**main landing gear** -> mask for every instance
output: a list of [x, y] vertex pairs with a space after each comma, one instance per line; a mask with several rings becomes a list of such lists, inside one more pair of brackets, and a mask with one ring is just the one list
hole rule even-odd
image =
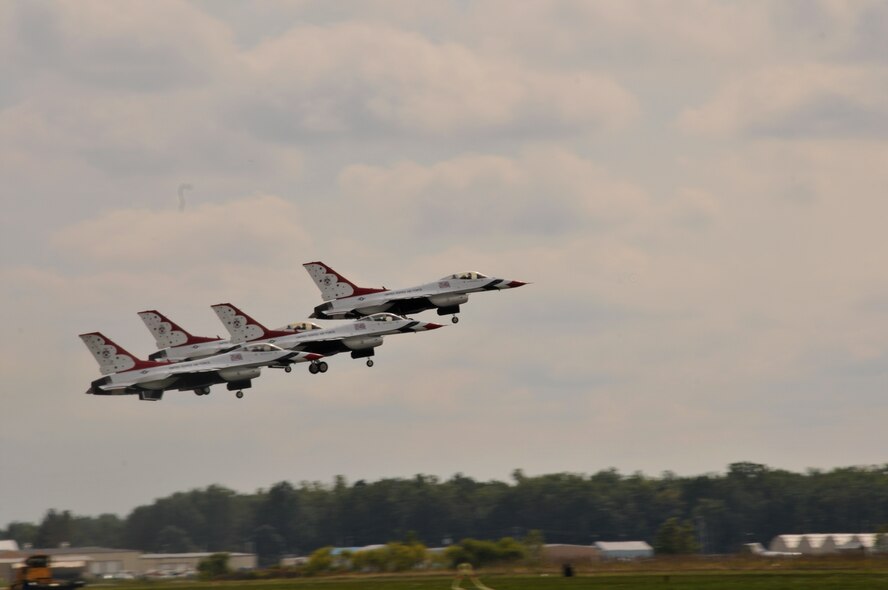
[[323, 373], [327, 372], [328, 368], [328, 364], [324, 361], [312, 361], [309, 366], [309, 372], [312, 374]]
[[198, 388], [194, 390], [194, 393], [199, 396], [208, 395], [210, 392], [210, 387], [208, 386], [203, 386], [205, 387]]

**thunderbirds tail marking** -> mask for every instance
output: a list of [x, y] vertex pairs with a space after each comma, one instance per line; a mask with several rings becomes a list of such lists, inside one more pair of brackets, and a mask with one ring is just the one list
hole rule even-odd
[[194, 336], [161, 313], [156, 310], [147, 310], [138, 313], [138, 314], [154, 337], [158, 349], [210, 342], [219, 341], [219, 338], [213, 338]]
[[359, 287], [322, 262], [317, 261], [304, 264], [304, 267], [315, 282], [322, 294], [324, 301], [387, 291], [385, 289]]
[[248, 341], [291, 335], [295, 332], [290, 331], [270, 330], [232, 304], [226, 303], [213, 305], [212, 308], [231, 335], [231, 342], [236, 344]]
[[165, 365], [166, 363], [146, 361], [139, 359], [100, 333], [96, 332], [83, 334], [79, 336], [90, 351], [99, 365], [103, 375], [139, 369], [143, 369]]

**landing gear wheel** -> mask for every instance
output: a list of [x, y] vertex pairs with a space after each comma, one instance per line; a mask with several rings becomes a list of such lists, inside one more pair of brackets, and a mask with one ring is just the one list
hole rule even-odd
[[451, 320], [453, 324], [457, 324], [459, 322], [459, 318], [455, 315], [454, 315]]
[[328, 363], [324, 361], [322, 361], [318, 363], [318, 370], [322, 373], [326, 373], [328, 369]]
[[243, 391], [237, 391], [235, 395], [239, 399], [243, 398], [244, 395]]
[[312, 362], [309, 366], [309, 372], [312, 374], [316, 374], [320, 371], [318, 363], [314, 362]]
[[290, 373], [292, 370], [292, 366], [288, 365], [284, 368], [284, 370], [286, 373]]
[[372, 367], [374, 366], [374, 362], [372, 359], [368, 359], [366, 362], [367, 367]]

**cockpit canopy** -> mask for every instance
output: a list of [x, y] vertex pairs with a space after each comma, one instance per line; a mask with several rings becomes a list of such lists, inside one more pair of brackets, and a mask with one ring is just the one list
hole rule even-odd
[[314, 323], [306, 321], [301, 322], [294, 322], [288, 324], [282, 329], [286, 331], [301, 332], [312, 330], [318, 330], [322, 329], [322, 327]]
[[372, 314], [365, 317], [361, 318], [361, 321], [386, 322], [387, 321], [403, 321], [407, 318], [394, 314], [390, 313], [375, 313], [377, 314]]
[[276, 345], [268, 343], [256, 343], [252, 344], [246, 344], [242, 345], [241, 349], [247, 352], [283, 352], [284, 350], [280, 347]]
[[467, 272], [453, 274], [442, 278], [442, 280], [470, 280], [490, 278], [485, 275], [479, 272], [471, 271]]

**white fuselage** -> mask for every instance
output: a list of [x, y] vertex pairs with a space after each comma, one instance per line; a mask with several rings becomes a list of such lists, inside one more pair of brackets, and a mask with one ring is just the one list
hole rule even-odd
[[165, 348], [151, 355], [151, 360], [167, 360], [175, 362], [198, 359], [219, 354], [237, 346], [229, 340], [213, 340], [213, 341], [197, 343]]
[[189, 389], [195, 383], [215, 383], [256, 377], [260, 367], [278, 364], [293, 356], [290, 350], [259, 352], [240, 350], [233, 351], [200, 359], [173, 363], [141, 369], [135, 369], [107, 375], [97, 387], [103, 391], [120, 390], [124, 392], [127, 387], [151, 390], [165, 390], [171, 388], [185, 377], [192, 377], [194, 381], [189, 384]]
[[303, 350], [310, 349], [319, 343], [331, 343], [340, 342], [346, 349], [355, 350], [373, 347], [382, 344], [382, 336], [400, 332], [411, 332], [423, 323], [410, 319], [402, 318], [388, 320], [372, 321], [353, 320], [336, 326], [295, 332], [289, 335], [253, 340], [252, 343], [265, 342], [276, 345], [289, 350]]
[[[497, 286], [506, 282], [500, 279], [486, 277], [475, 279], [458, 279], [448, 278], [414, 287], [383, 291], [331, 300], [316, 308], [317, 317], [341, 318], [356, 315], [366, 315], [395, 308], [398, 302], [408, 300], [427, 300], [428, 304], [417, 304], [418, 308], [427, 309], [438, 307], [457, 306], [467, 302], [469, 293], [506, 288]], [[401, 313], [410, 313], [408, 310]]]

